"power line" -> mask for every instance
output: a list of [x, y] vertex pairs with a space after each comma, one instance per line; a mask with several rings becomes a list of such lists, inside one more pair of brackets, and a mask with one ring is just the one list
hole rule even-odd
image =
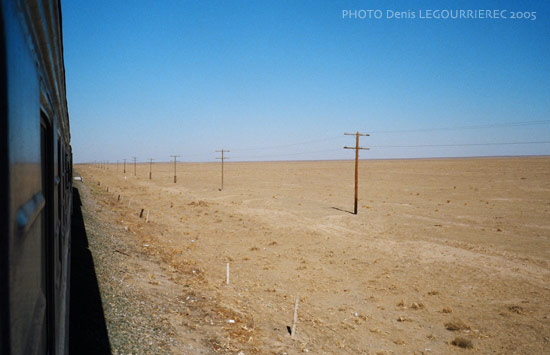
[[371, 133], [375, 134], [398, 133], [428, 132], [439, 131], [446, 131], [463, 130], [476, 129], [495, 128], [510, 127], [525, 126], [546, 124], [550, 124], [550, 120], [538, 120], [536, 121], [512, 122], [496, 124], [477, 125], [467, 126], [448, 127], [436, 128], [413, 129], [407, 130], [394, 130], [372, 131]]
[[328, 137], [320, 139], [312, 140], [305, 141], [287, 144], [264, 147], [249, 148], [233, 149], [233, 151], [244, 151], [261, 150], [265, 150], [278, 148], [282, 148], [300, 145], [315, 143], [333, 140], [341, 138], [341, 136], [331, 136], [333, 137]]
[[[535, 120], [533, 121], [521, 121], [480, 125], [463, 126], [434, 128], [425, 128], [405, 130], [391, 130], [371, 131], [370, 134], [406, 133], [423, 132], [445, 131], [464, 130], [476, 129], [497, 128], [509, 127], [528, 126], [535, 125], [550, 124], [550, 120]], [[289, 147], [309, 144], [341, 139], [341, 136], [332, 136], [313, 140], [301, 141], [287, 144], [259, 147], [241, 148], [233, 149], [233, 152], [255, 151]], [[305, 154], [304, 152], [299, 154]]]
[[[279, 157], [294, 156], [308, 154], [322, 153], [340, 151], [340, 149], [329, 149], [331, 150], [326, 150], [310, 151], [293, 153], [281, 154], [273, 154], [257, 156], [244, 156], [245, 159], [256, 159], [272, 157]], [[239, 157], [239, 159], [243, 159], [243, 157]]]
[[374, 145], [370, 147], [377, 148], [403, 148], [426, 147], [449, 147], [472, 146], [490, 146], [495, 145], [493, 146], [504, 145], [516, 145], [539, 144], [549, 144], [550, 141], [534, 141], [530, 142], [506, 142], [484, 143], [470, 143], [448, 144], [430, 144], [408, 145], [382, 145], [378, 146]]
[[[549, 144], [550, 141], [534, 141], [532, 142], [508, 142], [486, 143], [473, 143], [451, 144], [430, 144], [408, 145], [371, 145], [370, 148], [405, 148], [428, 147], [438, 147], [481, 146], [501, 145], [542, 144]], [[295, 156], [309, 154], [324, 153], [340, 151], [340, 149], [332, 149], [328, 150], [323, 150], [311, 151], [299, 152], [283, 154], [274, 154], [255, 156], [251, 156], [237, 157], [240, 159], [258, 159], [274, 157], [280, 157]]]

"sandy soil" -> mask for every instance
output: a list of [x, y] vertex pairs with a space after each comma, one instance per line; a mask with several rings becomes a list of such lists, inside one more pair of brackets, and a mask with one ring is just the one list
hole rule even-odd
[[[182, 291], [191, 289], [205, 300], [201, 317], [190, 317], [194, 312], [174, 312], [166, 316], [180, 338], [198, 337], [207, 330], [216, 336], [209, 346], [212, 351], [254, 353], [429, 353], [438, 354], [471, 351], [482, 353], [545, 353], [550, 345], [550, 158], [473, 159], [366, 161], [360, 162], [359, 213], [353, 216], [353, 162], [305, 162], [225, 163], [224, 190], [220, 191], [220, 164], [177, 164], [177, 184], [173, 183], [173, 164], [153, 164], [153, 180], [149, 180], [149, 164], [138, 164], [135, 177], [133, 164], [105, 169], [81, 165], [75, 167], [96, 200], [112, 213], [112, 222], [135, 239], [142, 251], [160, 256], [166, 270], [178, 275], [177, 283]], [[156, 280], [154, 272], [142, 268], [137, 271], [146, 286], [156, 290], [165, 286]], [[295, 298], [299, 297], [298, 320], [294, 339], [290, 334]], [[191, 310], [195, 307], [189, 297], [172, 301], [183, 303]], [[230, 285], [226, 284], [226, 263], [230, 263]], [[185, 352], [173, 347], [173, 353]]]

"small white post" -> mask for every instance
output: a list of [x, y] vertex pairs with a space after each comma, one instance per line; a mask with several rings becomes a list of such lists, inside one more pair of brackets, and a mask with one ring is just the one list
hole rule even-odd
[[226, 268], [226, 283], [228, 286], [230, 282], [229, 277], [230, 270], [229, 265], [229, 263], [227, 263]]
[[147, 210], [146, 221], [146, 223], [148, 223], [149, 217], [149, 210]]
[[298, 315], [298, 311], [299, 297], [296, 297], [295, 302], [294, 312], [292, 328], [291, 333], [291, 337], [295, 337], [297, 319]]

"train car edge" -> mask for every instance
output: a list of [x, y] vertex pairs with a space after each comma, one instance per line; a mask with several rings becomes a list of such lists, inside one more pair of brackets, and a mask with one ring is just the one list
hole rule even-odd
[[0, 354], [68, 354], [72, 193], [72, 151], [66, 94], [61, 13], [60, 1], [34, 0], [0, 0]]

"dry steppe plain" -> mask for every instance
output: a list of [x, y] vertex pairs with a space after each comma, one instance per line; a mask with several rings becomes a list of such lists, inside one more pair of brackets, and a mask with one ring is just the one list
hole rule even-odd
[[[110, 221], [146, 254], [158, 255], [163, 265], [157, 270], [136, 267], [135, 275], [128, 276], [128, 282], [140, 283], [143, 292], [163, 291], [164, 302], [188, 308], [163, 315], [174, 331], [172, 336], [200, 343], [212, 352], [341, 354], [346, 353], [415, 353], [438, 354], [457, 353], [544, 354], [550, 348], [550, 157], [412, 160], [366, 160], [360, 162], [358, 215], [353, 215], [354, 163], [350, 161], [300, 162], [234, 162], [225, 164], [224, 189], [220, 191], [220, 163], [177, 163], [177, 183], [173, 182], [173, 163], [152, 164], [152, 181], [149, 177], [149, 164], [138, 164], [135, 176], [133, 165], [111, 164], [104, 170], [89, 164], [74, 167], [102, 210], [109, 212]], [[296, 296], [300, 298], [295, 338], [289, 336]], [[230, 284], [226, 284], [226, 263], [230, 263]], [[172, 348], [173, 353], [189, 353], [193, 351]], [[210, 345], [200, 336], [209, 333]], [[203, 307], [202, 313], [193, 312], [193, 307]], [[164, 278], [159, 272], [172, 274]]]

